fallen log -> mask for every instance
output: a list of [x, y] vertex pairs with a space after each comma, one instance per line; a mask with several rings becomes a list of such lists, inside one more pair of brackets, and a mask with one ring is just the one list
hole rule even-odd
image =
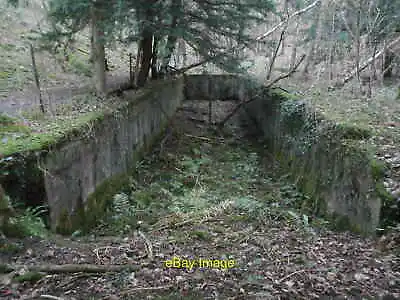
[[51, 264], [35, 265], [20, 265], [8, 264], [4, 264], [0, 266], [2, 270], [7, 270], [7, 272], [16, 271], [22, 269], [26, 269], [32, 272], [57, 273], [80, 273], [78, 272], [90, 273], [118, 272], [125, 270], [136, 271], [143, 268], [144, 264], [138, 265], [107, 265], [85, 264], [73, 264], [55, 265]]

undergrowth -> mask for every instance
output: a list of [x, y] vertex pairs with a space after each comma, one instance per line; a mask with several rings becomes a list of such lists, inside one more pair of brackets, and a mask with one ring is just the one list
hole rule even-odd
[[130, 186], [114, 196], [113, 204], [106, 217], [96, 231], [103, 234], [123, 234], [133, 229], [154, 230], [165, 227], [173, 227], [186, 222], [197, 223], [205, 222], [213, 218], [221, 217], [233, 220], [235, 216], [255, 223], [266, 223], [273, 221], [283, 220], [307, 231], [312, 232], [312, 223], [309, 217], [300, 211], [300, 207], [305, 198], [285, 177], [274, 179], [273, 171], [265, 168], [259, 152], [254, 150], [251, 145], [243, 143], [238, 147], [221, 143], [212, 145], [188, 139], [180, 142], [181, 148], [167, 152], [160, 156], [157, 149], [137, 165], [137, 175], [130, 178]]

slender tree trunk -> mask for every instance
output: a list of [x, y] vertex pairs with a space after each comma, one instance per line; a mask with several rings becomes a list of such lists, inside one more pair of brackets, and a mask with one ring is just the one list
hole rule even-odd
[[152, 79], [157, 79], [158, 77], [157, 58], [159, 41], [159, 37], [155, 36], [154, 35], [153, 47], [152, 51], [151, 70], [151, 75]]
[[319, 34], [320, 28], [319, 30], [320, 22], [321, 6], [322, 6], [321, 2], [319, 2], [314, 12], [315, 13], [313, 25], [315, 29], [316, 35], [312, 40], [309, 49], [308, 53], [307, 53], [302, 74], [303, 76], [308, 74], [311, 63], [312, 62], [316, 43], [319, 38]]
[[333, 68], [334, 58], [335, 44], [336, 46], [335, 33], [335, 12], [333, 12], [332, 17], [332, 24], [330, 36], [330, 40], [329, 57], [328, 63], [329, 65], [329, 80], [332, 81], [333, 79]]
[[384, 54], [384, 62], [383, 67], [384, 65], [383, 72], [383, 77], [386, 78], [390, 78], [392, 77], [393, 69], [393, 65], [394, 55], [391, 51], [390, 49], [387, 49]]
[[[161, 65], [161, 69], [163, 73], [166, 73], [169, 64], [177, 43], [177, 35], [173, 33], [170, 33], [168, 36], [166, 46], [166, 53], [162, 59]], [[179, 17], [178, 13], [176, 12], [180, 11], [182, 4], [182, 0], [173, 0], [171, 6], [171, 13], [173, 16], [172, 22], [170, 27], [172, 32], [174, 32], [178, 25]]]
[[356, 75], [359, 82], [360, 90], [361, 93], [362, 91], [362, 84], [360, 78], [360, 57], [361, 37], [361, 1], [363, 0], [357, 0], [359, 1], [359, 5], [357, 13], [357, 18], [355, 34], [356, 52]]
[[153, 56], [152, 47], [153, 36], [151, 32], [149, 30], [145, 29], [142, 34], [142, 38], [141, 43], [142, 52], [140, 64], [140, 68], [138, 76], [138, 86], [140, 87], [144, 86], [147, 80], [149, 73], [151, 65], [151, 61]]
[[[41, 112], [44, 114], [45, 112], [43, 100], [40, 85], [39, 74], [37, 69], [34, 51], [33, 45], [30, 42], [30, 51], [32, 63], [32, 68], [36, 85], [36, 86], [38, 90], [39, 100]], [[50, 99], [49, 100], [50, 102]]]
[[373, 79], [376, 80], [377, 78], [377, 74], [376, 61], [375, 56], [377, 52], [378, 48], [377, 50], [378, 45], [377, 41], [375, 39], [375, 37], [373, 43], [374, 43], [373, 52], [373, 59], [372, 63], [373, 73]]
[[266, 79], [269, 80], [271, 76], [275, 61], [280, 47], [285, 34], [286, 30], [287, 27], [285, 26], [281, 33], [280, 38], [277, 44], [274, 52], [270, 62], [267, 74]]
[[148, 79], [149, 73], [151, 67], [151, 63], [153, 56], [153, 40], [154, 32], [148, 24], [152, 24], [154, 22], [154, 18], [153, 13], [151, 8], [149, 8], [144, 11], [138, 13], [140, 20], [145, 20], [145, 24], [141, 29], [141, 37], [139, 49], [140, 54], [140, 68], [138, 72], [137, 84], [138, 88], [144, 86]]
[[142, 46], [142, 42], [140, 41], [139, 40], [138, 46], [136, 58], [135, 68], [134, 79], [134, 83], [135, 87], [138, 87], [138, 80], [139, 74], [141, 67], [141, 62], [143, 54]]
[[101, 11], [95, 8], [92, 8], [92, 25], [93, 49], [94, 78], [96, 90], [100, 95], [105, 94], [106, 90], [105, 62], [104, 34], [100, 24], [101, 24]]
[[[285, 18], [289, 18], [288, 4], [289, 0], [284, 0], [284, 4], [283, 13], [285, 14]], [[280, 55], [284, 55], [285, 51], [285, 37], [286, 33], [284, 33], [284, 37], [283, 35], [281, 45], [281, 50]]]
[[398, 87], [397, 99], [400, 99], [400, 84]]
[[[291, 71], [294, 66], [295, 66], [297, 54], [297, 46], [298, 42], [296, 39], [292, 48], [292, 50], [290, 62], [289, 68]], [[296, 37], [300, 36], [299, 35], [299, 22], [297, 22], [296, 27]]]

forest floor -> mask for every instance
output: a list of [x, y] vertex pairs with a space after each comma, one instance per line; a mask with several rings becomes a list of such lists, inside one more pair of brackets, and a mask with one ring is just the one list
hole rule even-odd
[[[31, 238], [11, 241], [0, 248], [0, 261], [14, 267], [16, 273], [0, 274], [0, 295], [7, 299], [245, 299], [382, 299], [382, 295], [391, 295], [393, 299], [400, 299], [400, 260], [399, 253], [376, 240], [330, 231], [324, 221], [303, 216], [294, 207], [305, 198], [279, 171], [275, 163], [253, 137], [243, 134], [233, 119], [224, 132], [217, 133], [207, 125], [207, 101], [188, 102], [180, 109], [160, 145], [139, 164], [137, 176], [131, 179], [131, 187], [116, 196], [109, 217], [89, 235], [82, 237], [51, 236], [47, 239]], [[233, 268], [166, 267], [166, 261], [175, 258], [191, 260], [197, 259], [234, 260]], [[76, 266], [72, 273], [50, 272], [43, 276], [27, 272], [32, 265], [47, 268], [51, 265], [72, 264], [106, 267], [102, 272], [89, 273], [90, 266], [83, 270]], [[213, 118], [216, 122], [232, 108], [232, 104], [216, 102]], [[113, 271], [111, 265], [119, 265], [121, 270]]]
[[[391, 294], [393, 299], [400, 299], [400, 261], [398, 251], [391, 240], [366, 239], [346, 233], [328, 231], [325, 221], [304, 216], [293, 208], [304, 198], [279, 172], [271, 158], [254, 142], [248, 142], [236, 128], [221, 135], [209, 130], [206, 123], [195, 119], [206, 118], [206, 104], [197, 104], [189, 103], [178, 114], [159, 147], [142, 161], [138, 178], [132, 178], [132, 188], [118, 195], [112, 215], [88, 236], [67, 238], [51, 235], [45, 239], [36, 238], [12, 239], [6, 244], [0, 244], [0, 262], [15, 266], [15, 273], [0, 274], [0, 298], [9, 299], [275, 299], [376, 299], [385, 294]], [[18, 17], [0, 5], [0, 13], [4, 21], [0, 26], [0, 111], [22, 119], [36, 133], [56, 128], [50, 121], [64, 120], [72, 114], [88, 112], [98, 106], [111, 104], [91, 96], [90, 70], [86, 56], [75, 52], [67, 69], [64, 73], [56, 60], [44, 52], [37, 53], [37, 65], [41, 76], [42, 92], [48, 114], [40, 116], [38, 94], [33, 82], [29, 49], [26, 43], [35, 20], [43, 17], [38, 10], [24, 10]], [[291, 78], [281, 84], [311, 103], [331, 119], [366, 126], [376, 133], [371, 140], [377, 147], [377, 156], [391, 164], [391, 173], [385, 183], [388, 190], [400, 200], [400, 102], [395, 100], [395, 87], [379, 86], [370, 100], [356, 94], [356, 89], [351, 84], [339, 91], [331, 91], [325, 86]], [[174, 258], [233, 259], [236, 265], [231, 269], [207, 268], [203, 269], [167, 268], [164, 261]], [[89, 264], [105, 266], [104, 272], [90, 273], [78, 269], [71, 273], [27, 273], [30, 266], [40, 266], [49, 268], [50, 264]], [[117, 67], [128, 65], [123, 52], [115, 62], [117, 69], [108, 74], [109, 87], [113, 89], [128, 80], [128, 74]], [[7, 143], [8, 139], [19, 139], [19, 134], [12, 132], [5, 138], [2, 134], [0, 143]], [[121, 265], [120, 271], [106, 270], [109, 265]], [[230, 108], [221, 104], [221, 113], [225, 114]], [[139, 220], [132, 225], [131, 220]]]

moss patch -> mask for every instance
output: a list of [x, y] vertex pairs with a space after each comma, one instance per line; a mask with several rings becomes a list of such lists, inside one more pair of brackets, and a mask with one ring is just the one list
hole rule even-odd
[[332, 128], [332, 132], [334, 136], [336, 136], [340, 139], [349, 139], [353, 140], [366, 139], [371, 137], [372, 136], [372, 132], [368, 129], [357, 125], [352, 124], [348, 124], [340, 123], [342, 124], [337, 124]]
[[100, 112], [93, 112], [80, 116], [79, 118], [60, 121], [52, 125], [51, 131], [40, 133], [34, 133], [29, 129], [24, 128], [26, 134], [17, 138], [0, 145], [0, 152], [4, 157], [16, 153], [30, 151], [46, 150], [49, 146], [64, 142], [69, 140], [75, 136], [78, 136], [87, 131], [87, 124], [90, 122], [94, 122], [100, 120], [104, 117], [104, 114]]

